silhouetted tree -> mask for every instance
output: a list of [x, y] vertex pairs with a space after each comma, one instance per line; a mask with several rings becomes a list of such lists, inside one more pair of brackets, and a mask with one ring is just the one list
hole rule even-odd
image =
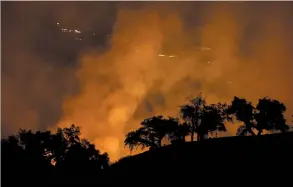
[[76, 169], [81, 170], [83, 170], [83, 174], [87, 173], [89, 174], [93, 173], [97, 173], [103, 169], [107, 169], [109, 162], [108, 156], [106, 153], [102, 155], [101, 155], [99, 150], [96, 150], [94, 145], [90, 143], [86, 140], [83, 140], [79, 143], [78, 143], [71, 145], [69, 149], [65, 152], [64, 157], [64, 159], [61, 166], [65, 168], [67, 173], [72, 175], [77, 174]]
[[200, 140], [206, 139], [204, 138], [207, 137], [209, 132], [220, 131], [226, 131], [226, 126], [225, 128], [224, 121], [231, 118], [227, 118], [226, 114], [225, 113], [225, 109], [227, 108], [226, 104], [223, 104], [219, 103], [217, 104], [213, 104], [205, 106], [200, 120], [200, 125], [198, 126], [196, 131], [197, 131], [199, 137], [199, 141]]
[[177, 127], [175, 128], [174, 129], [172, 133], [171, 131], [169, 135], [168, 133], [168, 139], [170, 139], [172, 144], [174, 143], [178, 143], [181, 142], [181, 143], [186, 141], [185, 138], [190, 134], [190, 130], [189, 126], [185, 123], [181, 124], [178, 123]]
[[80, 128], [74, 125], [70, 126], [72, 127], [60, 129], [62, 128], [58, 128], [54, 138], [54, 142], [52, 143], [56, 143], [60, 146], [52, 145], [52, 153], [53, 159], [55, 163], [55, 166], [69, 173], [75, 173], [75, 168], [83, 169], [87, 168], [87, 171], [93, 173], [98, 172], [102, 169], [108, 168], [109, 160], [107, 153], [102, 154], [97, 150], [95, 148], [94, 144], [91, 144], [88, 140], [80, 138]]
[[163, 116], [154, 116], [154, 117], [146, 119], [141, 122], [141, 127], [138, 129], [134, 131], [127, 133], [127, 134], [124, 142], [126, 147], [127, 146], [132, 150], [137, 147], [141, 147], [142, 149], [146, 147], [150, 147], [150, 149], [157, 148], [161, 147], [163, 138], [165, 137], [176, 129], [178, 125], [178, 120], [174, 118], [169, 117], [168, 119], [163, 118]]
[[[40, 180], [45, 180], [52, 174], [53, 168], [49, 160], [45, 157], [43, 149], [44, 147], [44, 143], [40, 136], [36, 135], [30, 131], [20, 130], [20, 132], [16, 135], [8, 137], [8, 139], [2, 139], [1, 144], [2, 148], [1, 152], [2, 156], [2, 162], [1, 166], [6, 176], [13, 176], [17, 178], [17, 180], [23, 180], [23, 183], [25, 183], [27, 179], [26, 178], [30, 176], [34, 176]], [[8, 177], [3, 177], [5, 184]], [[10, 181], [11, 184], [17, 181]], [[34, 181], [30, 181], [31, 183]]]
[[[4, 169], [14, 171], [18, 170], [21, 174], [22, 177], [28, 177], [26, 174], [40, 178], [41, 176], [43, 181], [51, 175], [53, 170], [56, 176], [73, 175], [80, 175], [79, 171], [83, 171], [82, 176], [92, 175], [96, 173], [99, 173], [104, 169], [108, 168], [109, 164], [109, 159], [107, 153], [101, 154], [98, 149], [96, 151], [95, 146], [85, 139], [80, 139], [80, 128], [74, 125], [70, 126], [72, 127], [60, 129], [59, 127], [56, 133], [52, 133], [49, 131], [41, 132], [39, 131], [34, 133], [30, 130], [20, 130], [17, 136], [11, 136], [6, 139], [2, 139], [1, 144], [4, 162], [5, 162]], [[29, 169], [31, 171], [24, 171]], [[51, 181], [55, 179], [54, 176]], [[67, 179], [61, 177], [63, 180]], [[79, 182], [81, 182], [80, 178]]]
[[[23, 147], [20, 146], [20, 144], [19, 140], [17, 136], [11, 135], [13, 136], [9, 136], [7, 139], [2, 139], [1, 142], [1, 154], [2, 164], [8, 164], [6, 165], [14, 164], [12, 165], [17, 164], [15, 161], [20, 161], [20, 159], [23, 155], [24, 151]], [[6, 162], [3, 162], [4, 161]]]
[[[194, 141], [194, 134], [196, 133], [196, 129], [197, 129], [200, 123], [200, 120], [203, 114], [203, 112], [206, 102], [201, 93], [194, 99], [191, 99], [188, 104], [184, 105], [185, 106], [180, 107], [180, 114], [182, 118], [190, 128], [191, 136], [191, 141]], [[196, 136], [198, 137], [198, 140], [200, 140], [200, 136]]]
[[[56, 132], [47, 131], [43, 132], [33, 132], [30, 130], [20, 130], [18, 134], [1, 140], [2, 168], [6, 176], [2, 178], [7, 180], [8, 176], [12, 176], [24, 182], [28, 181], [32, 181], [27, 179], [31, 176], [42, 181], [54, 181], [59, 184], [61, 181], [70, 185], [78, 183], [83, 184], [87, 181], [85, 177], [100, 174], [109, 167], [109, 158], [107, 153], [102, 153], [96, 149], [94, 144], [85, 139], [81, 138], [80, 127], [73, 125], [67, 128], [58, 128]], [[251, 103], [242, 98], [235, 97], [230, 106], [220, 103], [207, 105], [201, 94], [197, 98], [190, 100], [189, 103], [180, 108], [180, 113], [184, 123], [179, 123], [179, 119], [170, 117], [156, 116], [146, 119], [141, 122], [141, 126], [137, 130], [127, 133], [124, 143], [132, 150], [137, 147], [148, 147], [151, 149], [161, 147], [163, 138], [168, 138], [172, 144], [178, 142], [184, 142], [187, 135], [191, 134], [191, 142], [195, 133], [197, 134], [198, 141], [204, 140], [210, 133], [227, 130], [224, 124], [226, 120], [230, 121], [232, 115], [244, 123], [238, 129], [237, 135], [246, 135], [249, 133], [254, 135], [253, 128], [258, 130], [258, 135], [262, 134], [264, 130], [286, 132], [289, 128], [284, 117], [284, 113], [286, 109], [285, 105], [279, 101], [270, 99], [266, 97], [259, 100], [258, 105], [254, 108]], [[212, 151], [202, 151], [208, 153], [197, 158], [210, 160], [214, 155]], [[216, 148], [223, 143], [214, 143], [211, 141], [206, 144], [204, 142], [199, 145], [208, 145], [214, 144]], [[292, 133], [283, 135], [283, 139], [292, 139]], [[125, 164], [125, 168], [129, 167], [127, 159], [120, 162]], [[240, 143], [247, 138], [239, 138], [234, 140]], [[251, 139], [252, 146], [259, 137]], [[267, 140], [267, 137], [262, 137], [260, 143]], [[159, 160], [155, 165], [163, 162], [166, 157], [163, 157], [163, 160]], [[163, 150], [167, 150], [166, 155], [172, 154], [175, 152], [168, 152], [168, 148]], [[253, 149], [258, 150], [259, 145], [255, 145]], [[68, 181], [69, 175], [74, 180]], [[155, 152], [151, 155], [156, 155], [161, 151]], [[177, 156], [172, 156], [171, 159], [177, 159]], [[177, 151], [179, 147], [174, 146]], [[167, 164], [163, 164], [164, 169]], [[219, 155], [220, 159], [224, 158]], [[222, 146], [219, 150], [223, 150]], [[185, 159], [189, 157], [181, 157]], [[146, 167], [149, 163], [143, 166]], [[38, 185], [40, 184], [33, 180]], [[194, 155], [201, 155], [197, 153]]]
[[287, 125], [283, 113], [287, 110], [284, 104], [276, 100], [273, 100], [266, 97], [260, 99], [255, 109], [251, 103], [242, 98], [234, 97], [234, 101], [233, 99], [232, 104], [228, 109], [227, 112], [236, 116], [237, 120], [241, 121], [245, 124], [239, 127], [236, 134], [240, 136], [249, 134], [255, 135], [252, 129], [254, 128], [258, 131], [258, 135], [261, 135], [263, 132], [263, 130], [273, 131], [280, 130], [281, 132], [285, 132], [289, 130], [289, 126]]
[[255, 125], [253, 124], [254, 114], [253, 115], [254, 108], [251, 103], [251, 102], [246, 101], [246, 99], [237, 97], [234, 97], [234, 99], [232, 102], [232, 103], [227, 110], [227, 114], [232, 114], [236, 116], [236, 119], [244, 123], [244, 124], [245, 125], [238, 129], [238, 131], [241, 130], [241, 131], [239, 134], [240, 136], [245, 134], [250, 133], [251, 135], [255, 135], [255, 134], [252, 129], [253, 128], [255, 128]]
[[277, 130], [281, 130], [279, 131], [284, 132], [288, 131], [289, 127], [290, 126], [286, 125], [286, 121], [283, 114], [286, 110], [286, 108], [284, 104], [276, 100], [268, 99], [270, 98], [264, 97], [266, 98], [259, 99], [259, 101], [256, 107], [255, 118], [256, 124], [256, 128], [258, 131], [258, 135], [261, 135], [264, 129], [265, 130], [272, 131]]
[[46, 177], [46, 175], [51, 175], [48, 173], [51, 173], [53, 168], [52, 169], [51, 161], [49, 157], [46, 157], [49, 155], [49, 151], [47, 147], [48, 141], [50, 141], [50, 138], [51, 134], [49, 131], [45, 132], [41, 132], [39, 131], [34, 133], [30, 130], [27, 130], [21, 129], [18, 134], [17, 137], [19, 138], [19, 142], [20, 146], [24, 148], [23, 154], [21, 160], [26, 163], [25, 166], [31, 168], [29, 169], [35, 172], [38, 171], [35, 175], [39, 175], [43, 172], [42, 177]]

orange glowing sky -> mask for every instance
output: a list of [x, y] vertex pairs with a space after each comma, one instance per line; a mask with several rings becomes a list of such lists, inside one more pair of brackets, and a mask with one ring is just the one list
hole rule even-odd
[[[125, 3], [116, 5], [115, 21], [113, 27], [113, 31], [107, 38], [108, 47], [106, 51], [98, 48], [81, 51], [78, 55], [77, 66], [73, 69], [65, 67], [54, 72], [55, 77], [50, 74], [51, 69], [36, 56], [29, 55], [31, 69], [19, 62], [21, 70], [16, 68], [10, 70], [17, 78], [8, 73], [4, 75], [3, 101], [2, 105], [4, 122], [16, 128], [23, 127], [23, 121], [31, 123], [25, 127], [38, 129], [39, 115], [36, 109], [28, 110], [28, 102], [22, 98], [27, 97], [31, 101], [38, 103], [48, 100], [47, 104], [53, 104], [55, 96], [59, 94], [58, 90], [67, 86], [68, 81], [74, 79], [79, 84], [78, 91], [73, 94], [65, 94], [57, 98], [61, 108], [59, 117], [47, 127], [49, 128], [64, 127], [73, 123], [81, 127], [82, 135], [95, 142], [98, 148], [108, 152], [113, 160], [130, 153], [124, 148], [123, 143], [125, 133], [137, 127], [142, 119], [159, 114], [177, 116], [178, 112], [178, 106], [184, 104], [187, 96], [194, 96], [201, 92], [206, 96], [208, 102], [231, 101], [234, 95], [242, 96], [255, 103], [259, 97], [268, 96], [286, 103], [288, 110], [286, 114], [288, 120], [293, 112], [292, 88], [293, 32], [293, 25], [290, 20], [292, 16], [292, 3], [255, 2], [245, 3], [200, 2], [174, 3], [162, 3], [131, 3], [131, 7]], [[39, 69], [42, 69], [30, 79], [29, 88], [36, 90], [42, 89], [48, 91], [41, 97], [32, 98], [29, 94], [20, 96], [17, 90], [24, 85], [16, 81]], [[76, 19], [80, 19], [74, 13], [74, 8], [59, 14], [72, 15]], [[234, 136], [237, 126], [228, 125], [228, 132]], [[206, 47], [212, 49], [200, 51], [199, 47]], [[21, 115], [17, 116], [13, 115], [14, 110]], [[162, 57], [157, 56], [164, 53], [168, 56]], [[95, 23], [88, 20], [89, 25]], [[170, 59], [168, 55], [176, 56]], [[196, 24], [192, 21], [199, 20]]]

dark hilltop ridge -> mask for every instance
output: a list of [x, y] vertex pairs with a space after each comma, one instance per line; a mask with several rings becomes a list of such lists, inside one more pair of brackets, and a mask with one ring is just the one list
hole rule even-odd
[[[40, 170], [35, 171], [34, 166], [23, 168], [25, 173], [19, 173], [22, 171], [7, 167], [7, 162], [2, 159], [1, 169], [2, 169], [1, 185], [6, 186], [23, 185], [34, 186], [48, 185], [51, 186], [111, 186], [135, 186], [139, 185], [143, 186], [162, 185], [187, 185], [196, 186], [197, 183], [207, 183], [207, 185], [213, 185], [238, 184], [240, 185], [253, 183], [261, 181], [263, 185], [274, 181], [280, 181], [281, 184], [291, 183], [290, 178], [293, 166], [292, 162], [293, 156], [293, 131], [281, 134], [275, 134], [256, 136], [229, 137], [210, 139], [200, 142], [189, 142], [165, 146], [155, 150], [150, 150], [137, 155], [122, 158], [115, 163], [111, 164], [109, 168], [102, 173], [84, 171], [82, 167], [74, 166], [73, 171], [78, 174], [67, 174], [62, 172], [52, 171], [46, 174]], [[92, 168], [88, 166], [88, 171]], [[11, 171], [5, 171], [6, 169]]]
[[[204, 98], [200, 93], [196, 98], [189, 100], [187, 104], [180, 107], [180, 118], [154, 116], [143, 120], [138, 129], [128, 132], [125, 137], [124, 144], [131, 150], [139, 148], [148, 148], [147, 152], [122, 158], [114, 163], [110, 163], [108, 154], [100, 152], [93, 143], [80, 137], [81, 133], [79, 126], [72, 125], [67, 128], [58, 128], [56, 132], [47, 131], [41, 132], [21, 129], [17, 134], [1, 139], [1, 185], [6, 186], [119, 186], [125, 186], [188, 185], [194, 186], [209, 185], [257, 185], [256, 181], [263, 185], [275, 182], [279, 185], [292, 184], [291, 180], [293, 165], [293, 134], [283, 115], [286, 110], [285, 105], [279, 101], [264, 97], [254, 106], [244, 98], [235, 97], [230, 104], [225, 103], [207, 104]], [[226, 131], [225, 122], [233, 123], [236, 121], [241, 123], [235, 136], [217, 138], [218, 132]], [[163, 141], [168, 141], [170, 145], [162, 145]], [[264, 134], [267, 130], [271, 134]]]
[[171, 177], [173, 182], [180, 181], [189, 176], [193, 176], [195, 180], [202, 180], [211, 177], [215, 178], [232, 176], [236, 177], [240, 175], [247, 175], [252, 171], [254, 178], [258, 175], [274, 175], [274, 177], [292, 171], [293, 153], [293, 132], [289, 132], [282, 134], [274, 134], [258, 136], [247, 136], [229, 137], [210, 139], [200, 142], [192, 142], [180, 143], [176, 145], [168, 145], [156, 150], [152, 150], [136, 155], [123, 158], [111, 165], [110, 176], [126, 182], [130, 178], [134, 177], [138, 180], [143, 180], [147, 178], [146, 176], [162, 181], [162, 176]]

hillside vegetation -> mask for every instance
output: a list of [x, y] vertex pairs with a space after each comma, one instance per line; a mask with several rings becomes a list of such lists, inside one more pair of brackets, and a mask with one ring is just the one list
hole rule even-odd
[[[138, 128], [126, 134], [124, 144], [131, 150], [141, 148], [146, 148], [150, 150], [140, 154], [123, 158], [113, 164], [109, 164], [109, 157], [107, 153], [101, 153], [89, 140], [81, 138], [80, 128], [74, 125], [67, 128], [58, 128], [56, 132], [47, 131], [43, 132], [39, 131], [35, 132], [22, 129], [17, 133], [1, 140], [1, 167], [2, 171], [1, 180], [3, 186], [13, 186], [17, 185], [28, 186], [52, 185], [73, 186], [89, 186], [162, 185], [198, 185], [202, 182], [210, 184], [214, 182], [225, 185], [232, 179], [242, 183], [246, 181], [252, 183], [252, 179], [260, 181], [269, 181], [275, 179], [286, 181], [286, 174], [291, 174], [293, 154], [293, 134], [284, 117], [285, 105], [279, 101], [264, 97], [255, 105], [243, 98], [235, 97], [230, 104], [225, 103], [207, 104], [204, 97], [200, 94], [195, 98], [189, 100], [187, 104], [181, 106], [179, 112], [181, 118], [154, 116], [143, 120]], [[241, 122], [235, 137], [215, 138], [219, 131], [226, 131], [225, 122]], [[161, 143], [163, 139], [169, 140], [170, 145], [165, 146]], [[275, 134], [264, 135], [263, 131], [269, 131]], [[189, 143], [187, 137], [191, 137]]]

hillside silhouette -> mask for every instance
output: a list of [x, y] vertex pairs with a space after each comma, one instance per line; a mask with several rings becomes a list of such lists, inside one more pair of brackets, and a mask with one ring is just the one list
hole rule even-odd
[[[279, 101], [265, 97], [260, 99], [256, 106], [243, 98], [235, 97], [231, 103], [224, 103], [208, 104], [200, 93], [197, 97], [190, 99], [188, 103], [179, 107], [180, 118], [155, 116], [142, 120], [140, 127], [126, 134], [124, 144], [131, 150], [141, 148], [150, 150], [137, 155], [125, 157], [114, 163], [110, 163], [108, 153], [102, 153], [89, 141], [80, 137], [81, 131], [79, 127], [72, 125], [67, 128], [58, 128], [56, 132], [47, 131], [43, 132], [36, 132], [21, 129], [18, 134], [9, 136], [1, 141], [1, 152], [2, 186], [8, 186], [20, 185], [37, 186], [46, 185], [79, 186], [148, 185], [162, 184], [193, 185], [202, 183], [209, 184], [225, 184], [229, 180], [236, 180], [235, 185], [245, 182], [252, 183], [251, 179], [260, 181], [276, 179], [285, 181], [292, 168], [293, 150], [293, 134], [284, 117], [285, 105]], [[217, 138], [218, 132], [227, 131], [224, 125], [228, 123], [241, 122], [237, 132], [236, 136]], [[163, 145], [162, 141], [169, 142], [169, 145]], [[267, 130], [273, 134], [264, 134]]]
[[253, 181], [257, 180], [261, 180], [262, 176], [271, 176], [274, 180], [288, 177], [291, 175], [293, 152], [293, 131], [288, 133], [257, 136], [246, 136], [230, 137], [210, 139], [200, 142], [188, 142], [175, 145], [169, 145], [156, 150], [149, 151], [133, 156], [123, 158], [111, 166], [110, 176], [114, 179], [108, 181], [122, 181], [126, 184], [130, 177], [141, 181], [145, 184], [154, 182], [146, 180], [145, 175], [154, 180], [166, 184], [170, 184], [180, 182], [181, 185], [188, 185], [190, 178], [198, 182], [206, 182], [210, 184], [223, 184], [235, 179], [235, 183], [249, 182], [247, 178], [253, 177]]

